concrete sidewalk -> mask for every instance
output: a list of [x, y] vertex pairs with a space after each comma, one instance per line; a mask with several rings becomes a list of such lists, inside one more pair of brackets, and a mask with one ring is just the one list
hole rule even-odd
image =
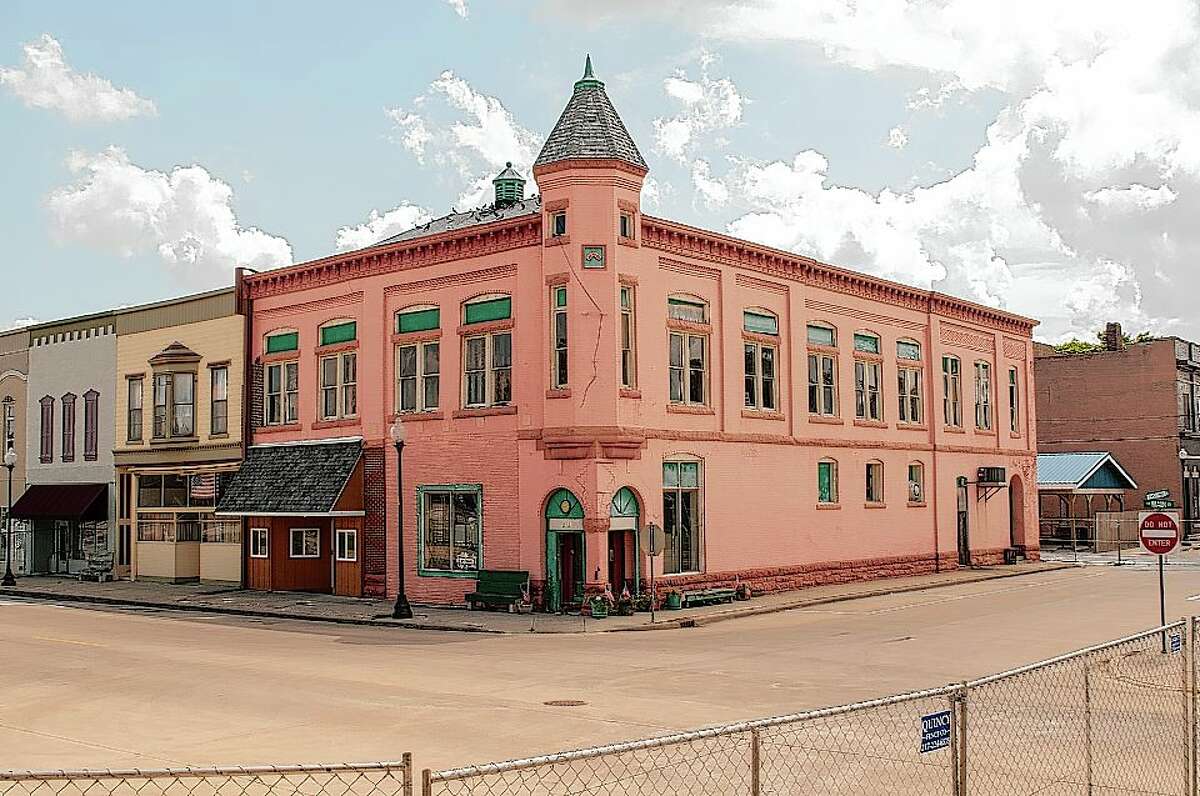
[[759, 596], [746, 602], [671, 611], [658, 611], [652, 625], [648, 613], [597, 620], [577, 615], [517, 614], [415, 605], [413, 620], [400, 621], [391, 619], [391, 601], [312, 594], [252, 591], [198, 584], [173, 585], [123, 581], [96, 583], [52, 576], [22, 577], [15, 588], [0, 588], [0, 597], [7, 596], [96, 605], [372, 626], [491, 634], [572, 633], [666, 630], [701, 626], [732, 619], [857, 599], [1043, 573], [1073, 567], [1070, 563], [1029, 562], [1022, 564], [961, 570], [904, 578], [827, 585], [797, 591]]

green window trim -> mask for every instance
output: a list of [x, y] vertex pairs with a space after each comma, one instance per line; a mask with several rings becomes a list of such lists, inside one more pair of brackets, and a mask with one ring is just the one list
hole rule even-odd
[[298, 332], [285, 332], [281, 333], [268, 335], [266, 339], [266, 353], [270, 354], [294, 351], [298, 350]]
[[341, 323], [325, 326], [320, 329], [320, 345], [324, 346], [343, 343], [352, 341], [356, 339], [356, 325], [355, 320]]
[[397, 313], [396, 332], [401, 333], [418, 332], [436, 330], [440, 328], [440, 308], [435, 308]]
[[773, 335], [778, 335], [779, 332], [777, 316], [747, 310], [743, 312], [744, 320], [744, 330], [748, 332], [755, 333]]
[[484, 538], [485, 531], [484, 520], [484, 493], [482, 484], [460, 484], [433, 484], [419, 485], [416, 489], [417, 511], [417, 568], [419, 576], [445, 578], [474, 580], [478, 578], [478, 571], [463, 571], [431, 570], [424, 567], [425, 507], [425, 494], [431, 492], [472, 493], [476, 495], [478, 510], [478, 536], [479, 540], [477, 560], [483, 564], [485, 551]]
[[464, 306], [464, 324], [472, 324], [507, 319], [511, 317], [512, 311], [511, 305], [512, 299], [508, 296], [469, 303]]

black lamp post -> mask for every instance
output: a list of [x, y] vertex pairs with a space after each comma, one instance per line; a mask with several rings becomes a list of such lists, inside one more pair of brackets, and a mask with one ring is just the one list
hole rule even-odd
[[12, 570], [13, 546], [11, 511], [13, 506], [12, 495], [12, 483], [13, 473], [17, 460], [17, 455], [14, 449], [10, 447], [5, 453], [3, 463], [8, 472], [8, 509], [6, 515], [6, 562], [5, 573], [0, 585], [4, 587], [16, 587], [16, 579]]
[[405, 590], [405, 551], [404, 528], [404, 503], [403, 498], [404, 490], [402, 458], [406, 434], [401, 418], [397, 416], [390, 430], [390, 435], [395, 447], [397, 455], [398, 522], [398, 592], [392, 614], [393, 619], [411, 619], [413, 615]]

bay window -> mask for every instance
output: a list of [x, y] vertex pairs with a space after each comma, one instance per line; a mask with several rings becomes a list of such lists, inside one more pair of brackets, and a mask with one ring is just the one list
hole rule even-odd
[[127, 442], [141, 442], [143, 437], [143, 400], [144, 378], [140, 376], [127, 378]]

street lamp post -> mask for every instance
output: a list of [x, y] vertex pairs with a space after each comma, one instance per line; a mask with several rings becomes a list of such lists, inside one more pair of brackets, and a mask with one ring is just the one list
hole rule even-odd
[[397, 416], [390, 430], [390, 435], [395, 447], [397, 455], [398, 524], [398, 592], [392, 614], [393, 619], [411, 619], [413, 615], [405, 590], [405, 551], [404, 528], [404, 504], [403, 497], [404, 491], [402, 457], [406, 434], [401, 418]]
[[12, 494], [12, 485], [13, 473], [17, 460], [17, 455], [14, 449], [10, 447], [5, 453], [3, 463], [7, 470], [8, 482], [8, 496], [6, 518], [6, 562], [5, 573], [0, 585], [4, 587], [16, 587], [16, 579], [12, 570], [13, 547], [12, 524], [11, 512], [13, 507]]

